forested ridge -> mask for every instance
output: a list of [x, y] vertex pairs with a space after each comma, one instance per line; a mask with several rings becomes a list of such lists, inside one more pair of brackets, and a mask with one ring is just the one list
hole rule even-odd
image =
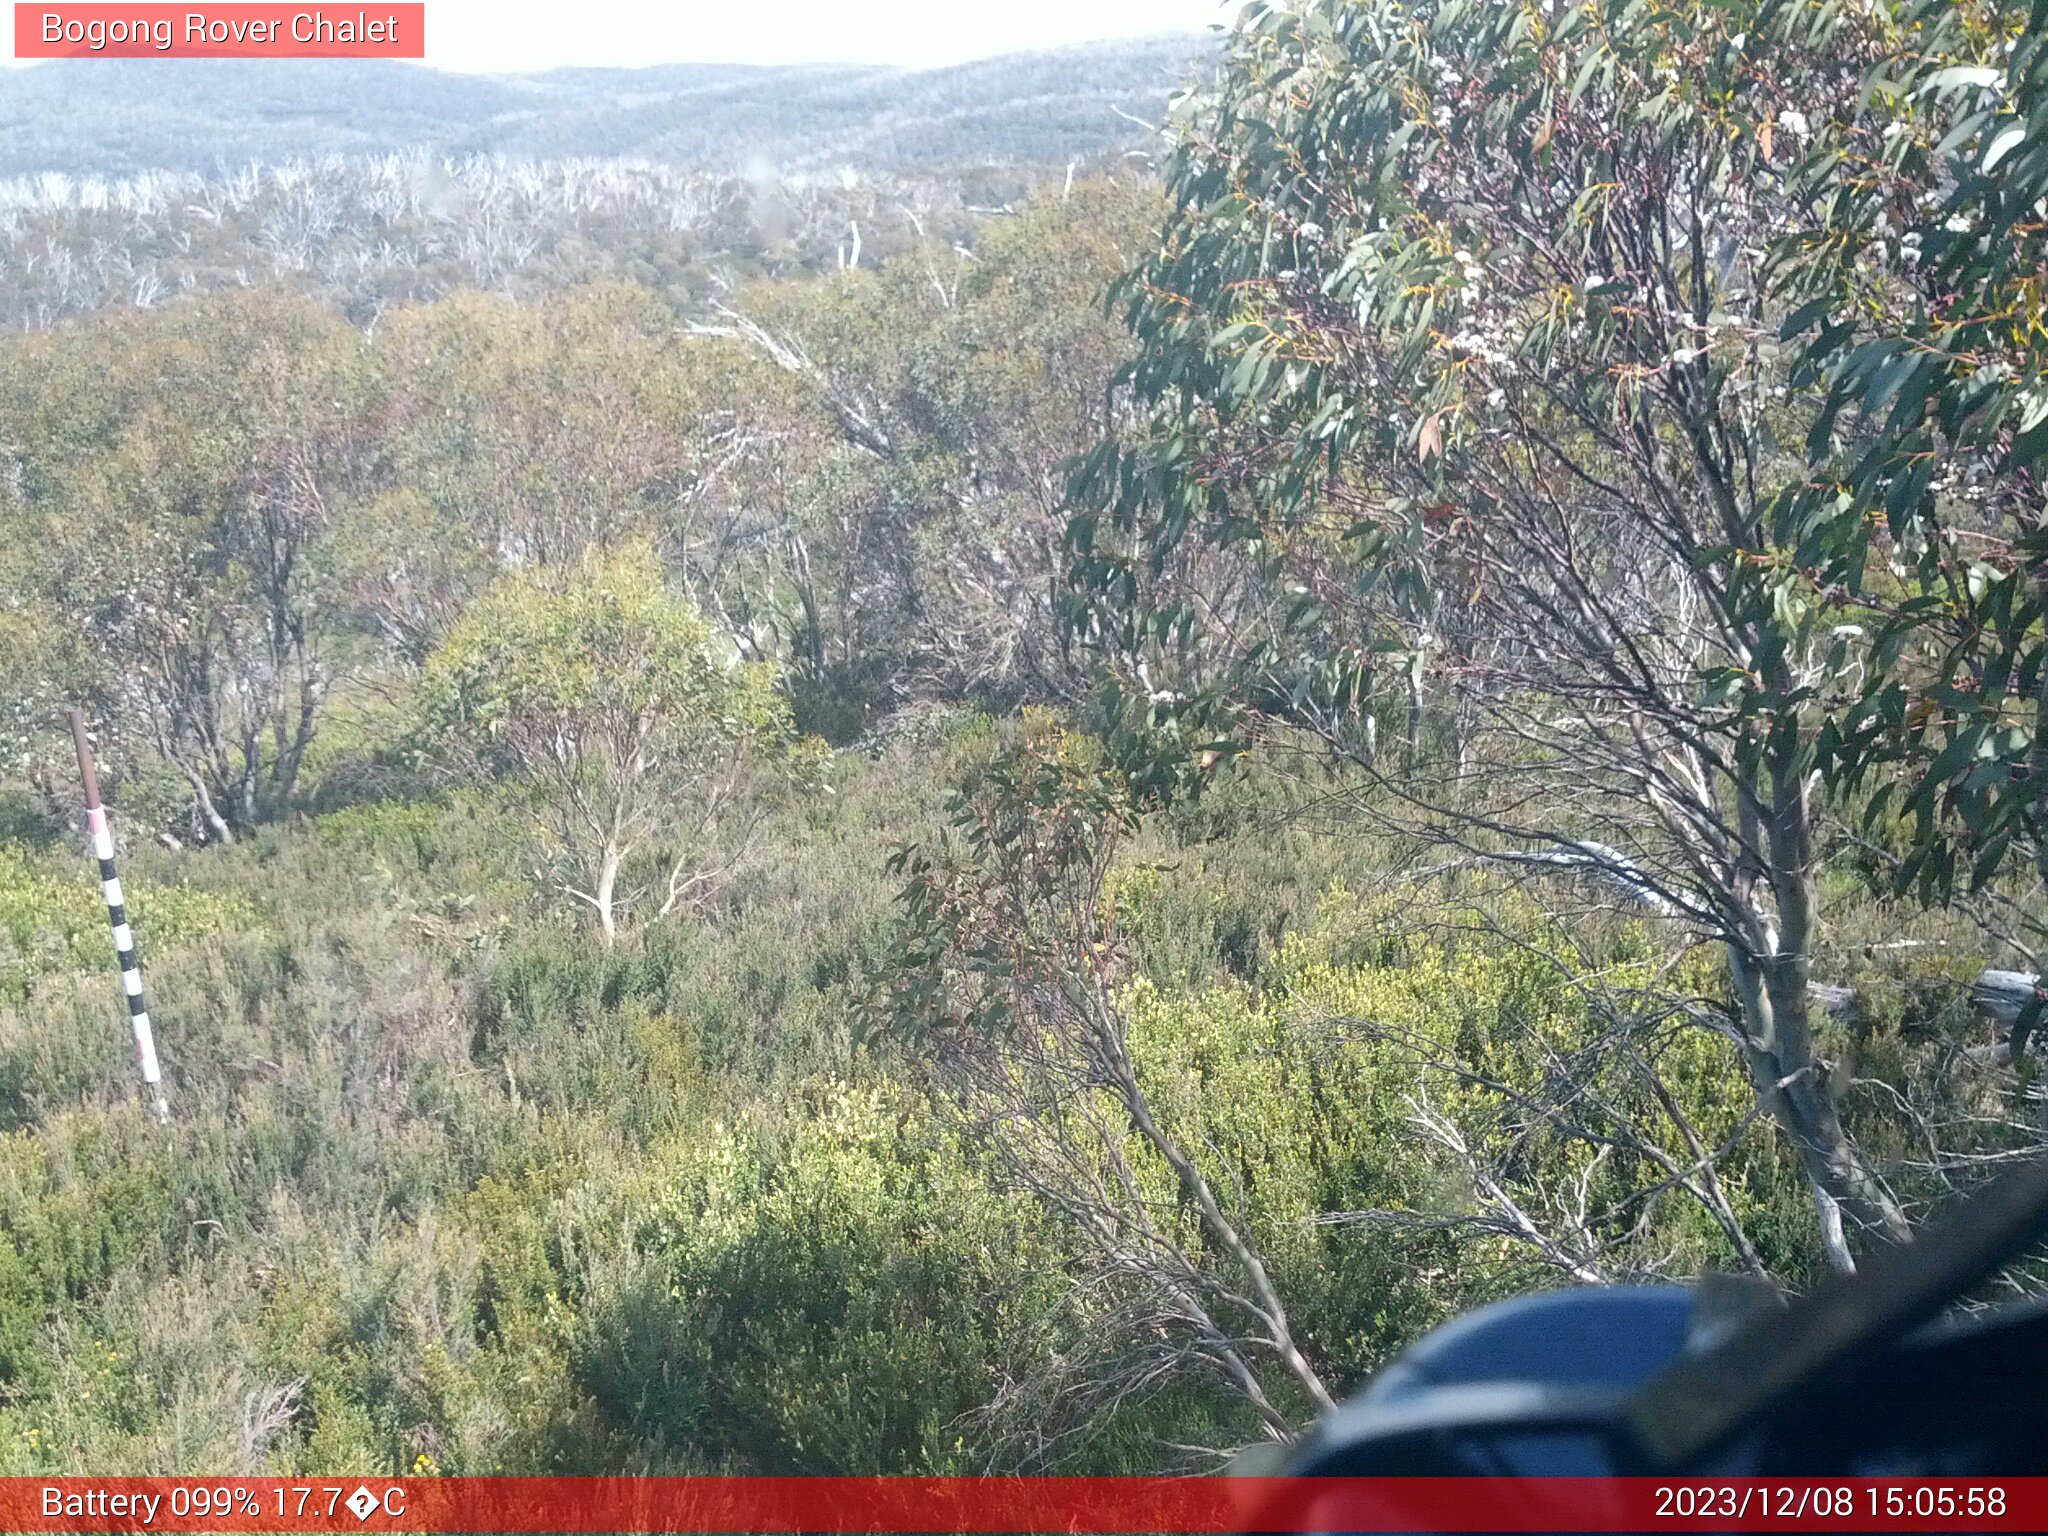
[[[423, 153], [23, 192], [0, 279], [0, 582], [0, 1472], [1210, 1471], [1245, 1444], [1290, 1437], [1428, 1328], [1482, 1301], [1541, 1287], [1745, 1273], [1796, 1290], [1893, 1242], [2045, 1139], [2036, 984], [2047, 872], [2041, 279], [2048, 203], [2048, 14], [2003, 3], [1299, 0], [1247, 8], [1221, 66], [1142, 158], [772, 182], [611, 161], [453, 162]], [[91, 719], [172, 1105], [159, 1127], [139, 1094], [63, 717]], [[1979, 1300], [2041, 1287], [2022, 1265]]]
[[385, 60], [60, 60], [0, 75], [0, 175], [118, 177], [162, 171], [204, 174], [293, 161], [422, 151], [437, 158], [527, 161], [625, 157], [702, 173], [836, 176], [843, 168], [868, 173], [939, 171], [980, 164], [1046, 164], [1132, 148], [1197, 63], [1214, 53], [1210, 35], [1190, 33], [1082, 44], [925, 69], [846, 65], [670, 65], [636, 68], [562, 68], [527, 74], [468, 75]]

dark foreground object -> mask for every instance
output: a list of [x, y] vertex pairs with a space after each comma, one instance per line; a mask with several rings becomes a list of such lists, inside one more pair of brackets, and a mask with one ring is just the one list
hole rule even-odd
[[1451, 1324], [1408, 1351], [1363, 1394], [1323, 1423], [1288, 1467], [1303, 1476], [2019, 1476], [2048, 1473], [2048, 1305], [2033, 1303], [1983, 1311], [1960, 1322], [1943, 1317], [1974, 1288], [2048, 1232], [2048, 1160], [2013, 1173], [1911, 1244], [1872, 1255], [1859, 1274], [1833, 1278], [1787, 1306], [1767, 1290], [1728, 1282], [1699, 1288], [1635, 1287], [1564, 1292], [1501, 1303]]

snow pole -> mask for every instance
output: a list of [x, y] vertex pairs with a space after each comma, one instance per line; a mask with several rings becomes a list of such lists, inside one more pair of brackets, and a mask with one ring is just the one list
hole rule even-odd
[[125, 900], [114, 859], [114, 846], [101, 799], [96, 769], [82, 712], [74, 707], [69, 715], [84, 793], [92, 848], [98, 865], [143, 1082], [151, 1095], [153, 1112], [160, 1123], [168, 1122], [168, 1110], [148, 1012], [144, 1001], [141, 973], [125, 908]]

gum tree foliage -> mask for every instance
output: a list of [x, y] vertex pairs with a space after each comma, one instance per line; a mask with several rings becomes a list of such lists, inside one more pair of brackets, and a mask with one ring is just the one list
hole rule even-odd
[[396, 480], [432, 499], [440, 513], [503, 563], [572, 563], [590, 546], [612, 544], [643, 530], [646, 518], [677, 495], [689, 415], [699, 402], [685, 360], [676, 356], [674, 322], [652, 291], [615, 283], [580, 289], [525, 306], [470, 293], [394, 314], [377, 339], [379, 356], [393, 378]]
[[[1862, 121], [1868, 74], [1901, 46], [1900, 7], [1754, 3], [1305, 1], [1248, 9], [1216, 93], [1183, 113], [1161, 247], [1118, 290], [1141, 353], [1125, 377], [1149, 425], [1085, 456], [1068, 534], [1077, 589], [1072, 621], [1116, 668], [1112, 698], [1140, 784], [1164, 790], [1253, 741], [1310, 740], [1379, 774], [1372, 812], [1471, 856], [1584, 873], [1618, 901], [1726, 954], [1727, 996], [1687, 1005], [1737, 1045], [1757, 1097], [1802, 1159], [1831, 1261], [1850, 1265], [1849, 1228], [1901, 1238], [1908, 1215], [1845, 1127], [1809, 984], [1822, 929], [1820, 871], [1827, 766], [1865, 710], [1867, 638], [1808, 575], [1799, 510], [1833, 454], [1827, 381], [1783, 334], [1802, 314], [1765, 254], [1811, 226], [1812, 189], [1792, 175], [1825, 123]], [[1400, 767], [1380, 752], [1380, 720], [1404, 722]]]
[[286, 808], [337, 669], [321, 548], [334, 510], [367, 475], [374, 456], [366, 440], [378, 394], [354, 333], [304, 302], [270, 293], [196, 303], [165, 317], [136, 316], [14, 345], [0, 360], [0, 417], [5, 423], [7, 529], [0, 535], [7, 603], [50, 627], [41, 649], [59, 674], [43, 681], [91, 708], [120, 749], [152, 748], [188, 785], [198, 835], [227, 841]]
[[[613, 554], [593, 553], [571, 569], [540, 567], [503, 577], [472, 603], [425, 668], [420, 706], [454, 760], [475, 772], [509, 776], [524, 784], [554, 888], [589, 907], [608, 946], [617, 940], [623, 911], [638, 906], [664, 918], [699, 899], [722, 871], [702, 865], [714, 827], [729, 838], [744, 821], [761, 760], [777, 756], [792, 771], [814, 766], [797, 745], [771, 667], [742, 664], [732, 643], [666, 589], [658, 563], [642, 545]], [[644, 882], [622, 887], [621, 876], [637, 853], [649, 871]]]
[[[2048, 5], [1923, 4], [1890, 8], [1886, 50], [1867, 68], [1860, 111], [1821, 121], [1791, 177], [1804, 217], [1772, 250], [1773, 278], [1796, 308], [1783, 327], [1829, 392], [1807, 446], [1827, 471], [1784, 504], [1784, 527], [1810, 601], [1831, 602], [1868, 632], [1856, 658], [1863, 687], [1839, 734], [1825, 742], [1819, 765], [1836, 784], [1868, 791], [1865, 831], [1895, 850], [1895, 884], [1933, 901], [1968, 900], [2038, 965], [2043, 881], [2048, 881], [2048, 744], [2038, 728], [2046, 689], [2040, 616], [2048, 589], [2048, 515], [2041, 470], [2048, 447], [2048, 287]], [[2011, 1050], [2019, 1060], [2039, 1004], [2012, 1031]]]

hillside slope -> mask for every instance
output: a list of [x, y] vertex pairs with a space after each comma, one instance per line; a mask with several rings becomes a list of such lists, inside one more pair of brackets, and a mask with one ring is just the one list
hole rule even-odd
[[1106, 42], [925, 70], [856, 66], [757, 67], [706, 65], [561, 70], [534, 75], [468, 76], [384, 61], [67, 61], [0, 73], [0, 174], [128, 174], [147, 169], [209, 171], [223, 165], [422, 148], [441, 154], [500, 154], [529, 159], [623, 155], [713, 171], [915, 170], [976, 163], [1058, 160], [1119, 149], [1143, 135], [1124, 112], [1152, 122], [1213, 45], [1200, 33]]

